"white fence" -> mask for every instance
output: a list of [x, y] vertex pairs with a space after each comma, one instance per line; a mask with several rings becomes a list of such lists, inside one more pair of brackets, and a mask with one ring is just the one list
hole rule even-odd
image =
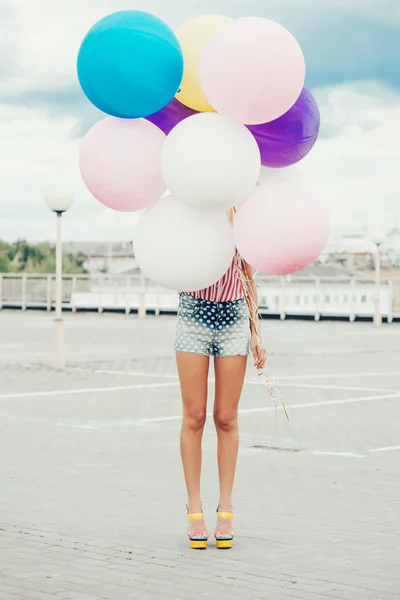
[[[261, 301], [261, 313], [268, 315], [276, 315], [283, 319], [287, 316], [312, 316], [317, 320], [324, 316], [335, 317], [347, 317], [351, 322], [358, 317], [373, 317], [376, 290], [373, 281], [356, 277], [352, 278], [273, 277], [261, 276], [257, 278]], [[142, 317], [148, 312], [176, 312], [178, 304], [178, 295], [174, 292], [160, 288], [140, 275], [132, 276], [106, 276], [69, 275], [63, 277], [63, 308], [69, 310], [96, 310], [100, 312], [106, 310], [138, 311]], [[0, 308], [19, 308], [23, 310], [36, 308], [52, 310], [55, 302], [55, 275], [36, 275], [0, 274]], [[394, 316], [400, 316], [400, 281], [390, 281], [381, 281], [380, 300], [382, 314], [390, 323]]]

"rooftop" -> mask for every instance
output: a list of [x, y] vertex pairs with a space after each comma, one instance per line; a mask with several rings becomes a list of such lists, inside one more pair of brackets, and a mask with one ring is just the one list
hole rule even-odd
[[[2, 348], [0, 356], [0, 494], [1, 508], [0, 553], [2, 557], [1, 593], [3, 598], [118, 599], [122, 598], [192, 600], [200, 588], [203, 597], [239, 600], [339, 597], [348, 600], [365, 597], [366, 590], [374, 590], [370, 598], [396, 598], [398, 593], [398, 549], [400, 533], [398, 514], [398, 474], [400, 427], [399, 325], [391, 324], [378, 331], [369, 323], [263, 321], [263, 335], [269, 350], [269, 373], [284, 398], [290, 420], [289, 424], [280, 409], [276, 416], [267, 391], [249, 362], [240, 411], [241, 445], [236, 482], [235, 507], [236, 539], [231, 555], [217, 555], [213, 541], [201, 556], [187, 548], [185, 496], [179, 453], [179, 437], [182, 409], [173, 351], [174, 319], [167, 317], [140, 319], [123, 315], [66, 315], [68, 370], [58, 373], [49, 368], [52, 316], [41, 313], [0, 313]], [[214, 531], [217, 487], [216, 438], [212, 420], [213, 399], [210, 395], [208, 420], [204, 437], [203, 499], [209, 531]]]

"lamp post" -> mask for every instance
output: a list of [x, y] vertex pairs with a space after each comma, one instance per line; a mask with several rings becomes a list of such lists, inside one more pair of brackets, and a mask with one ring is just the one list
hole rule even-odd
[[378, 228], [372, 231], [370, 235], [372, 242], [376, 245], [375, 262], [375, 282], [376, 288], [375, 299], [374, 322], [375, 327], [380, 327], [382, 324], [382, 318], [380, 300], [380, 279], [381, 261], [380, 250], [381, 246], [384, 242], [386, 237], [385, 233], [382, 229]]
[[62, 317], [62, 216], [64, 212], [70, 208], [74, 200], [73, 196], [68, 194], [52, 194], [45, 197], [45, 202], [49, 209], [53, 211], [56, 215], [57, 230], [56, 241], [56, 304], [55, 317], [53, 320], [53, 334], [52, 361], [53, 367], [58, 370], [64, 369], [65, 365], [64, 336], [64, 329]]

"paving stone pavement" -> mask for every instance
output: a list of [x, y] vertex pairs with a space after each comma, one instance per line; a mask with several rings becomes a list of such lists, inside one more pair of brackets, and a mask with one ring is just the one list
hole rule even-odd
[[[174, 317], [149, 318], [145, 321], [123, 315], [70, 315], [66, 317], [68, 368], [61, 374], [50, 369], [51, 317], [45, 313], [0, 312], [0, 600], [86, 600], [230, 598], [281, 600], [397, 600], [400, 595], [400, 467], [400, 325], [393, 324], [376, 331], [370, 323], [266, 321], [262, 324], [269, 353], [269, 369], [285, 398], [291, 419], [288, 424], [281, 411], [276, 415], [250, 364], [240, 409], [241, 446], [235, 492], [236, 538], [232, 551], [218, 552], [212, 542], [205, 553], [189, 550], [186, 537], [185, 496], [179, 454], [180, 400], [173, 355]], [[204, 438], [203, 499], [209, 530], [213, 532], [217, 493], [216, 438], [209, 418]], [[208, 411], [212, 412], [212, 376]]]

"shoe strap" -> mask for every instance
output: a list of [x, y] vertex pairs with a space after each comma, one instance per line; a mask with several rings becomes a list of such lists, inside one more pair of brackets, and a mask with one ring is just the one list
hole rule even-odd
[[190, 520], [200, 520], [204, 518], [204, 514], [202, 513], [192, 513], [187, 515], [189, 521]]
[[232, 519], [233, 517], [233, 513], [231, 512], [218, 512], [217, 514], [218, 518], [223, 519]]

